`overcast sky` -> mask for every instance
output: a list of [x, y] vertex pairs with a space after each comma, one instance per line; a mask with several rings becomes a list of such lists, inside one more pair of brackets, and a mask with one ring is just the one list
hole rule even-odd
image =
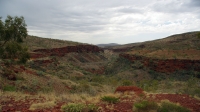
[[161, 38], [174, 34], [193, 31], [200, 31], [200, 0], [0, 0], [0, 16], [3, 17], [3, 21], [8, 15], [15, 16], [24, 16], [27, 26], [29, 35], [33, 35], [41, 37], [61, 39], [93, 44], [108, 43], [116, 43], [123, 44], [130, 43], [139, 42]]

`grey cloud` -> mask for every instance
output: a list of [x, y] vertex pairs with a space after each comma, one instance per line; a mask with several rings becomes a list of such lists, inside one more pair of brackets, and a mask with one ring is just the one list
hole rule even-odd
[[[176, 18], [180, 19], [184, 16], [178, 16], [179, 13], [188, 13], [196, 16], [192, 19], [198, 19], [195, 17], [199, 15], [199, 0], [142, 0], [85, 0], [36, 0], [0, 0], [0, 13], [5, 19], [7, 15], [16, 16], [24, 16], [29, 29], [30, 33], [34, 34], [38, 34], [38, 36], [48, 35], [52, 35], [59, 38], [70, 37], [72, 38], [80, 35], [82, 36], [78, 39], [83, 38], [91, 38], [87, 40], [95, 40], [98, 36], [98, 39], [108, 36], [114, 38], [118, 36], [128, 35], [133, 36], [132, 34], [141, 29], [145, 31], [145, 29], [150, 29], [154, 28], [155, 24], [154, 22], [151, 23], [151, 21], [155, 21], [162, 19], [158, 16], [152, 17], [151, 14], [163, 13], [168, 16], [171, 16], [171, 14], [177, 14]], [[175, 20], [169, 20], [169, 22], [173, 22]], [[106, 32], [102, 34], [98, 32]], [[81, 34], [85, 34], [85, 37], [81, 35]], [[106, 41], [105, 39], [101, 41]], [[117, 38], [120, 39], [120, 37]]]
[[154, 6], [153, 4], [151, 8], [155, 11], [158, 12], [169, 13], [173, 14], [184, 13], [189, 13], [193, 12], [196, 13], [200, 11], [197, 7], [200, 7], [200, 0], [189, 0], [191, 1], [183, 0], [185, 1], [181, 0], [170, 0], [172, 1], [168, 0], [170, 1], [159, 1], [154, 4]]
[[192, 6], [196, 7], [200, 7], [200, 0], [190, 0], [189, 6], [194, 7]]
[[122, 8], [118, 10], [119, 12], [126, 13], [142, 13], [144, 12], [140, 9], [128, 7], [124, 8]]

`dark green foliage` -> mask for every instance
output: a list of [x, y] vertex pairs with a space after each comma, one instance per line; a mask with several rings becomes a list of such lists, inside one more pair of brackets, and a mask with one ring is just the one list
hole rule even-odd
[[24, 38], [28, 35], [27, 32], [26, 25], [25, 21], [23, 17], [15, 17], [7, 16], [7, 17], [4, 23], [0, 18], [0, 58], [5, 59], [13, 59], [11, 60], [17, 59], [21, 63], [25, 63], [30, 57], [27, 51], [27, 48], [26, 48], [19, 43], [22, 43]]
[[0, 41], [4, 41], [4, 42], [0, 44], [0, 46], [4, 46], [6, 42], [7, 43], [9, 41], [15, 41], [21, 43], [19, 42], [23, 42], [23, 39], [26, 38], [27, 34], [27, 31], [26, 26], [27, 26], [25, 22], [24, 17], [21, 16], [21, 17], [16, 16], [16, 17], [7, 16], [6, 20], [4, 21], [6, 22], [2, 22], [1, 18], [0, 21]]
[[29, 53], [27, 51], [28, 49], [22, 46], [18, 43], [14, 41], [10, 42], [9, 42], [3, 47], [5, 48], [1, 50], [3, 51], [0, 51], [1, 52], [2, 52], [1, 56], [0, 57], [4, 59], [4, 58], [8, 59], [6, 58], [12, 59], [16, 59], [18, 58], [20, 63], [25, 63], [30, 57]]
[[169, 77], [174, 79], [177, 80], [182, 81], [186, 81], [192, 77], [197, 75], [195, 74], [197, 74], [199, 73], [192, 70], [180, 70], [178, 71], [177, 71], [169, 75]]
[[119, 73], [117, 72], [121, 72], [127, 70], [131, 68], [131, 62], [128, 60], [124, 58], [113, 58], [110, 63], [109, 62], [106, 68], [105, 73], [107, 75], [113, 75]]
[[152, 79], [160, 80], [164, 80], [166, 77], [164, 75], [153, 70], [149, 70], [148, 72], [150, 75]]
[[3, 86], [3, 91], [16, 91], [16, 88], [14, 86], [8, 85], [4, 87]]
[[120, 99], [115, 97], [109, 96], [105, 96], [101, 98], [101, 100], [109, 103], [117, 103], [119, 100]]
[[162, 105], [161, 106], [158, 110], [158, 112], [190, 112], [190, 110], [186, 108], [172, 103], [168, 102], [164, 102], [160, 104]]
[[131, 66], [136, 69], [142, 69], [144, 67], [143, 63], [142, 63], [139, 61], [134, 61], [134, 62]]

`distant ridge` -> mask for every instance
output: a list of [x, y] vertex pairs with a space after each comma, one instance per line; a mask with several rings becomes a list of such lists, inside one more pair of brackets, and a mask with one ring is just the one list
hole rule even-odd
[[117, 46], [121, 44], [113, 43], [109, 43], [107, 44], [97, 44], [98, 48], [99, 47], [105, 48], [104, 47]]

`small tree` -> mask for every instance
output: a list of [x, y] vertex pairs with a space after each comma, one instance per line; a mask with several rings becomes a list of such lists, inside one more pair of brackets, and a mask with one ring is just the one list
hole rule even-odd
[[1, 19], [0, 17], [0, 58], [3, 59], [17, 59], [21, 62], [24, 63], [29, 59], [29, 55], [26, 48], [21, 44], [28, 34], [27, 35], [27, 30], [26, 26], [27, 26], [25, 22], [24, 17], [20, 16], [22, 17], [14, 16], [16, 17], [7, 16], [7, 17], [4, 23]]

